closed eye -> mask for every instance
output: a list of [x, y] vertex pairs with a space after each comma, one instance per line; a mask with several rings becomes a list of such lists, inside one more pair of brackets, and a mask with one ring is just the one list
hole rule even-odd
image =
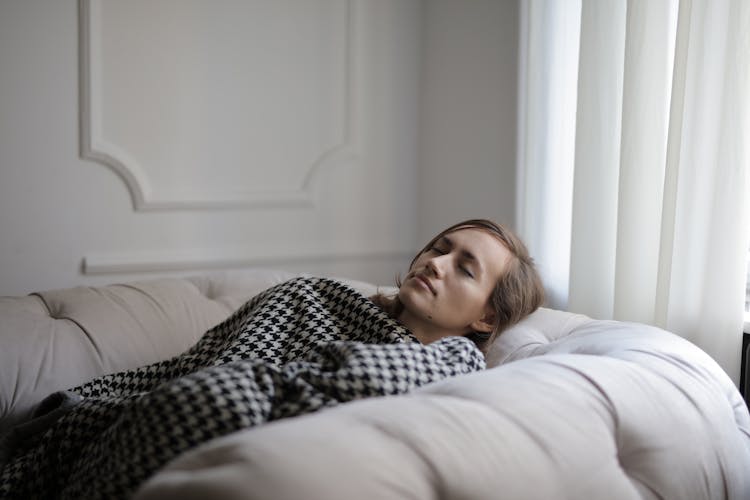
[[447, 253], [447, 251], [441, 249], [436, 246], [432, 246], [428, 251], [436, 253], [440, 255], [443, 255]]
[[474, 276], [472, 272], [467, 268], [463, 266], [460, 266], [459, 269], [466, 275], [471, 278], [474, 278]]

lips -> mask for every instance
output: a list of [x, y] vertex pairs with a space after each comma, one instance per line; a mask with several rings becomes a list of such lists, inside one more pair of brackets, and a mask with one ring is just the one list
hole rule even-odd
[[415, 274], [414, 278], [424, 284], [431, 291], [433, 295], [436, 295], [436, 291], [429, 279], [423, 275], [419, 274]]

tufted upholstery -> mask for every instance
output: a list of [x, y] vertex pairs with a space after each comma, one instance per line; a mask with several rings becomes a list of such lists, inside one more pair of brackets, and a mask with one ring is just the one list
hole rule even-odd
[[[187, 278], [161, 279], [99, 287], [85, 287], [39, 292], [26, 297], [0, 297], [0, 434], [9, 427], [27, 418], [30, 410], [38, 401], [53, 391], [73, 387], [100, 375], [132, 368], [174, 356], [189, 348], [206, 330], [222, 321], [247, 300], [264, 289], [295, 276], [291, 273], [272, 270], [252, 269], [238, 272], [220, 272]], [[377, 287], [361, 282], [346, 280], [363, 293], [370, 295], [377, 291]]]
[[83, 287], [41, 292], [25, 297], [0, 297], [0, 432], [27, 417], [31, 407], [50, 392], [75, 386], [99, 375], [136, 367], [179, 354], [193, 344], [207, 329], [221, 321], [248, 299], [267, 287], [292, 277], [290, 273], [265, 270], [249, 270], [244, 272], [219, 273], [184, 279], [163, 279], [100, 287]]
[[[740, 394], [717, 364], [694, 345], [656, 327], [612, 321], [600, 321], [561, 311], [541, 309], [500, 336], [488, 353], [488, 371], [424, 387], [411, 395], [350, 403], [321, 413], [265, 425], [216, 440], [180, 456], [140, 489], [138, 498], [362, 498], [600, 498], [750, 498], [750, 416]], [[177, 354], [193, 344], [199, 336], [261, 290], [294, 276], [281, 271], [252, 270], [179, 279], [163, 279], [102, 287], [82, 287], [0, 299], [0, 431], [26, 418], [32, 406], [52, 391], [74, 386], [98, 375], [138, 366]], [[367, 296], [378, 289], [367, 283], [349, 282]]]

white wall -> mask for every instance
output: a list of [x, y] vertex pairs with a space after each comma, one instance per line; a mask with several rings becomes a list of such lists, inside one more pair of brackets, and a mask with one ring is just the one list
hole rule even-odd
[[423, 41], [424, 48], [421, 93], [419, 195], [420, 203], [420, 240], [427, 239], [450, 223], [470, 218], [489, 218], [515, 228], [517, 104], [519, 5], [517, 0], [428, 0], [424, 2]]
[[[275, 0], [252, 2], [115, 2], [108, 0], [8, 0], [0, 3], [0, 294], [23, 294], [34, 290], [129, 280], [166, 274], [192, 274], [206, 269], [260, 266], [342, 275], [389, 284], [425, 236], [461, 217], [486, 216], [509, 222], [514, 218], [515, 112], [517, 1]], [[83, 57], [79, 57], [79, 36], [88, 26], [90, 38], [82, 41]], [[232, 22], [244, 15], [254, 30]]]

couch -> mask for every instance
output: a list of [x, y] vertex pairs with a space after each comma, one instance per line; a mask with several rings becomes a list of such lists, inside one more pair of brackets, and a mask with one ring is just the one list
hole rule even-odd
[[[666, 331], [644, 324], [597, 320], [564, 311], [543, 308], [502, 334], [487, 354], [488, 369], [421, 387], [406, 395], [359, 400], [308, 415], [276, 421], [210, 441], [179, 456], [153, 475], [135, 494], [137, 499], [204, 498], [313, 499], [474, 498], [545, 499], [553, 498], [666, 499], [750, 498], [750, 414], [734, 384], [713, 360], [693, 344]], [[295, 275], [281, 271], [256, 269], [101, 286], [38, 292], [25, 297], [0, 297], [0, 434], [28, 420], [34, 406], [49, 393], [77, 385], [102, 374], [133, 368], [177, 355], [255, 294]], [[344, 280], [367, 297], [380, 289], [375, 284]]]

